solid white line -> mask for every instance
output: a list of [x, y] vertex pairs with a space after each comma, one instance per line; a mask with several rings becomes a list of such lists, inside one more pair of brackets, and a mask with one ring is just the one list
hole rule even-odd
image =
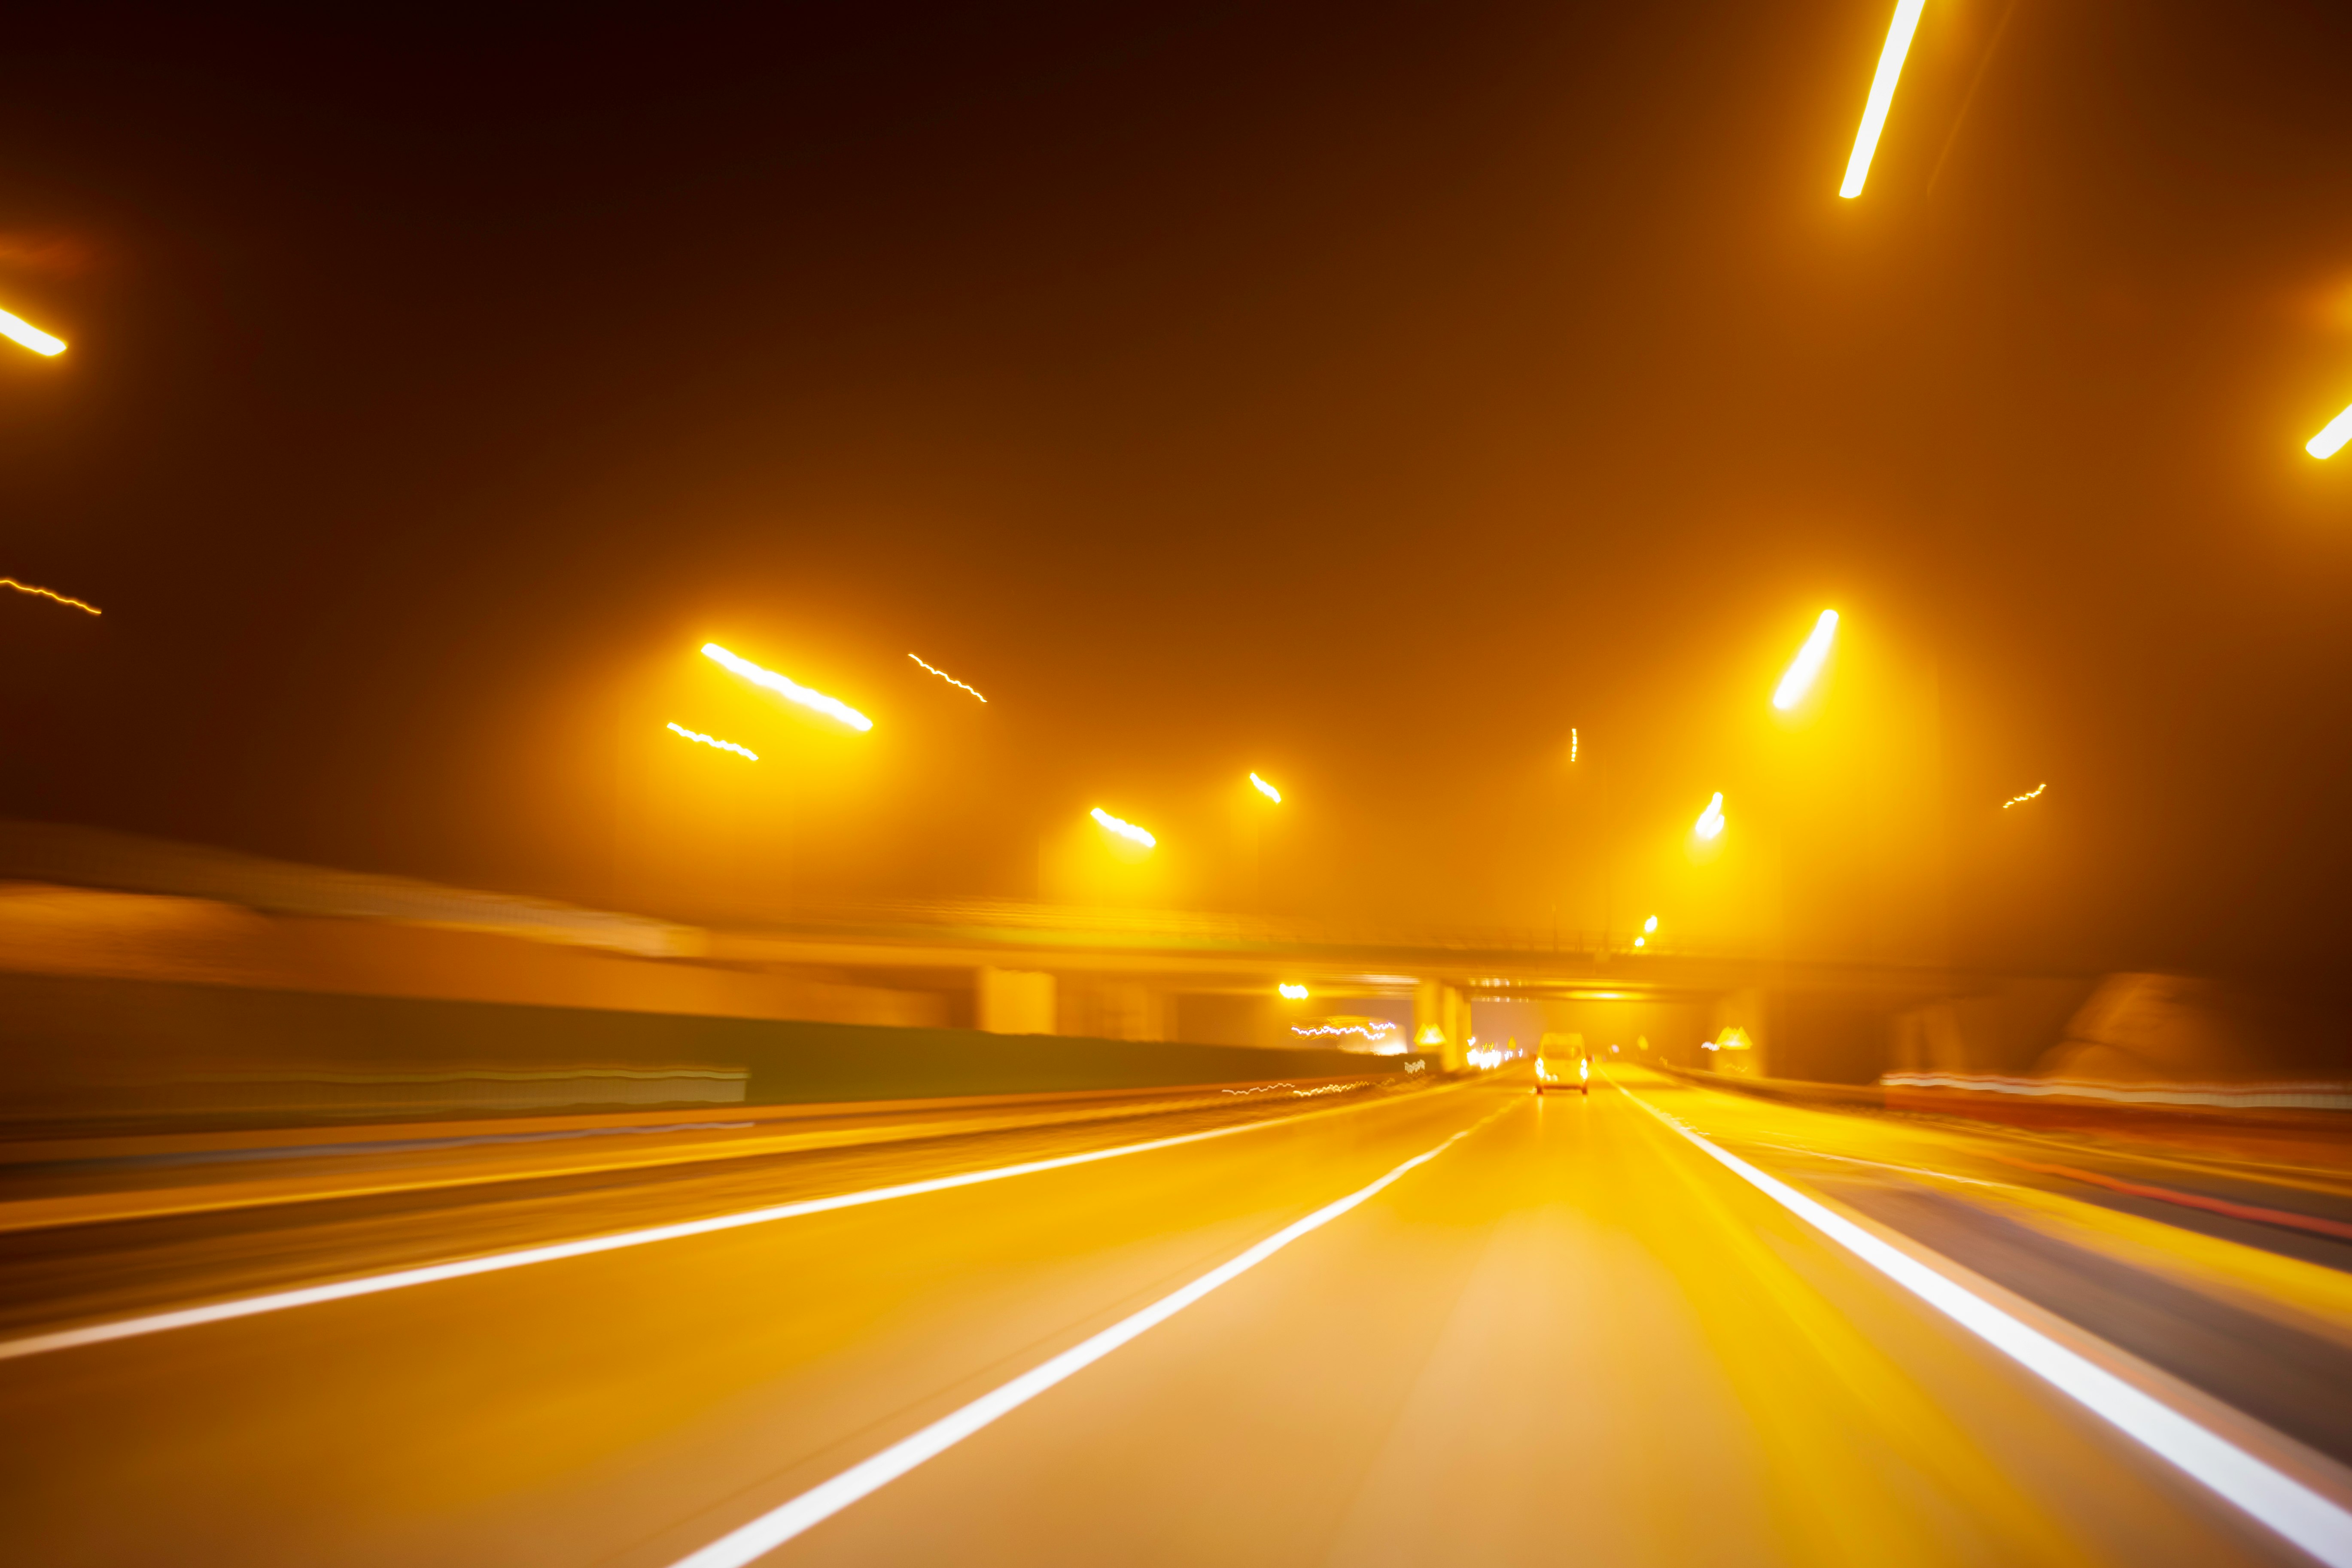
[[1395, 1167], [1370, 1184], [1308, 1215], [1162, 1299], [677, 1562], [671, 1568], [741, 1568], [923, 1464], [1189, 1307], [1302, 1237], [1343, 1215], [1502, 1113], [1498, 1111]]
[[1730, 1153], [1618, 1084], [1630, 1100], [1724, 1166], [1887, 1277], [2161, 1458], [2331, 1568], [2352, 1568], [2352, 1513], [1803, 1194]]
[[1395, 1101], [1372, 1100], [1109, 1148], [780, 1205], [700, 1219], [499, 1253], [0, 1341], [0, 1361], [11, 1360], [663, 1242], [965, 1187], [1180, 1146]]

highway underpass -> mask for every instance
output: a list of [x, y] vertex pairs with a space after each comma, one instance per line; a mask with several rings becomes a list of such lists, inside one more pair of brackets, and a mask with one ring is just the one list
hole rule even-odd
[[[2352, 1186], [2331, 1177], [1990, 1129], [1785, 1105], [1617, 1066], [1583, 1095], [1535, 1096], [1517, 1070], [1406, 1086], [1283, 1086], [866, 1142], [589, 1169], [550, 1165], [551, 1140], [473, 1143], [473, 1157], [511, 1161], [510, 1180], [364, 1192], [332, 1185], [339, 1150], [279, 1151], [320, 1184], [313, 1200], [0, 1231], [0, 1408], [14, 1563], [296, 1564], [1133, 1563], [2254, 1563], [2307, 1561], [2279, 1531], [2300, 1529], [2323, 1560], [2352, 1561]], [[1992, 1342], [1801, 1211], [1808, 1202], [2111, 1381], [2206, 1447], [2188, 1452]], [[207, 1179], [219, 1162], [144, 1156], [96, 1174], [50, 1168], [42, 1192], [165, 1193]], [[723, 1127], [638, 1128], [655, 1149], [704, 1147]]]

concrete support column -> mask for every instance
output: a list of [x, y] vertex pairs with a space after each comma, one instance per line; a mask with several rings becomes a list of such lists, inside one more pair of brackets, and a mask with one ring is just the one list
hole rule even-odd
[[1459, 1070], [1467, 1065], [1466, 1052], [1470, 1024], [1470, 1006], [1457, 989], [1432, 978], [1415, 982], [1413, 1027], [1414, 1049], [1439, 1053], [1443, 1070]]
[[983, 966], [975, 973], [975, 1017], [978, 1029], [999, 1034], [1053, 1034], [1056, 1032], [1056, 978], [1050, 973], [1016, 971]]

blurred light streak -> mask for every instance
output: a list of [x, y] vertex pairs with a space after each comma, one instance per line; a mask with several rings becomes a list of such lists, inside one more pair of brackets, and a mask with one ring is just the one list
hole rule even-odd
[[1293, 1000], [1303, 1000], [1307, 998], [1309, 994], [1308, 987], [1301, 984], [1282, 983], [1277, 985], [1278, 994], [1285, 999]]
[[1694, 831], [1701, 839], [1712, 841], [1724, 832], [1723, 795], [1716, 791], [1709, 804], [1702, 812], [1694, 824]]
[[47, 588], [19, 582], [12, 578], [0, 577], [0, 585], [26, 595], [44, 597], [65, 605], [79, 609], [96, 616], [103, 614], [99, 608], [77, 598], [62, 595]]
[[1273, 803], [1280, 804], [1283, 798], [1277, 788], [1253, 772], [1248, 774], [1251, 783], [1256, 790]]
[[1636, 935], [1633, 944], [1637, 949], [1644, 947], [1646, 942], [1646, 937]]
[[962, 689], [973, 696], [984, 705], [989, 700], [971, 686], [952, 677], [924, 660], [920, 657], [909, 652], [907, 656], [921, 668], [950, 684]]
[[2352, 1513], [2079, 1352], [2063, 1345], [1932, 1266], [1727, 1151], [1619, 1085], [1612, 1084], [1675, 1132], [1845, 1249], [2170, 1464], [2320, 1561], [2338, 1568], [2352, 1568]]
[[948, 1450], [1232, 1281], [1292, 1244], [1345, 1215], [1494, 1120], [1498, 1111], [1398, 1165], [1367, 1185], [1308, 1215], [1160, 1300], [682, 1559], [671, 1568], [742, 1568]]
[[1777, 688], [1773, 700], [1774, 708], [1786, 711], [1795, 708], [1811, 690], [1830, 651], [1840, 618], [1834, 610], [1824, 610]]
[[1655, 932], [1659, 923], [1658, 917], [1652, 915], [1645, 920], [1643, 926], [1643, 932], [1647, 934]]
[[1924, 0], [1898, 0], [1840, 192], [1842, 198], [1853, 199], [1862, 193], [1924, 5]]
[[719, 645], [707, 642], [700, 651], [708, 658], [747, 680], [860, 731], [871, 730], [872, 721], [854, 708], [733, 654]]
[[1375, 1042], [1386, 1040], [1395, 1030], [1395, 1025], [1382, 1020], [1377, 1020], [1365, 1024], [1328, 1024], [1310, 1026], [1291, 1026], [1293, 1035], [1308, 1037], [1317, 1037], [1350, 1036]]
[[2002, 803], [2002, 810], [2035, 799], [2043, 794], [2047, 787], [2046, 782], [2036, 786], [2032, 790]]
[[740, 745], [690, 730], [673, 721], [665, 725], [667, 729], [684, 738], [700, 744], [733, 753], [755, 763], [759, 759], [756, 754]]
[[1571, 763], [1575, 763], [1578, 759], [1580, 746], [1580, 733], [1578, 729], [1571, 727], [1571, 741], [1570, 760]]
[[690, 1221], [488, 1255], [101, 1322], [0, 1342], [1, 1362], [422, 1286], [941, 1192], [1162, 1150], [1292, 1123], [1307, 1118], [1347, 1114], [1384, 1102], [1367, 1100], [1124, 1145], [785, 1204]]
[[10, 312], [0, 310], [0, 334], [45, 357], [52, 357], [65, 351], [68, 346], [65, 342], [31, 325]]
[[1156, 838], [1148, 831], [1139, 826], [1111, 815], [1100, 807], [1095, 807], [1090, 813], [1093, 819], [1108, 831], [1147, 848], [1156, 847]]
[[2352, 406], [2348, 406], [2306, 443], [2306, 451], [2315, 458], [2326, 459], [2331, 458], [2352, 439]]

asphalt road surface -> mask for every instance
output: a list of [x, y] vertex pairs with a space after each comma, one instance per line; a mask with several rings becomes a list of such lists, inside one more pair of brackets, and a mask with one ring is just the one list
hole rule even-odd
[[679, 1563], [1909, 1563], [2352, 1562], [2352, 1197], [2320, 1173], [2252, 1170], [1762, 1101], [1622, 1068], [1578, 1095], [1535, 1097], [1511, 1075], [1395, 1093], [800, 1152], [768, 1160], [67, 1226], [0, 1237], [0, 1463], [10, 1563], [676, 1565]]

